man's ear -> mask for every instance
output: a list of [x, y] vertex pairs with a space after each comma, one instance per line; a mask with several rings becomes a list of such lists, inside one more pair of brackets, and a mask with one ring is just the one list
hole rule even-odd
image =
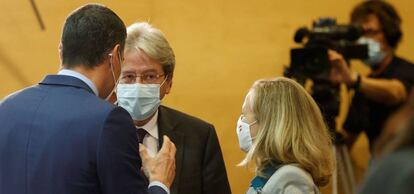
[[169, 79], [166, 84], [167, 84], [168, 88], [167, 86], [165, 94], [169, 94], [172, 87], [173, 82], [172, 79], [173, 78], [167, 78]]
[[116, 76], [119, 76], [121, 72], [123, 60], [123, 53], [121, 51], [121, 46], [120, 44], [116, 44], [112, 50], [109, 54], [109, 60], [110, 65], [112, 62], [113, 67], [112, 67], [114, 72]]
[[112, 57], [115, 57], [116, 56], [115, 60], [120, 61], [122, 62], [123, 60], [123, 54], [121, 50], [121, 46], [120, 44], [116, 44], [114, 48], [111, 53], [112, 53]]
[[60, 42], [58, 48], [59, 54], [60, 62], [61, 66], [63, 62], [62, 53], [62, 46], [63, 48], [62, 42]]

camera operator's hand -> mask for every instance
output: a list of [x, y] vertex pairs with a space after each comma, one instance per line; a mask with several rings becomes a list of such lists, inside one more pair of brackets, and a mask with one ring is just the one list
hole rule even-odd
[[330, 77], [331, 82], [336, 83], [344, 83], [348, 85], [352, 85], [356, 81], [357, 77], [357, 74], [351, 72], [351, 71], [347, 63], [341, 54], [333, 50], [328, 50], [328, 56], [332, 66], [331, 70]]
[[407, 97], [407, 91], [405, 87], [401, 81], [397, 79], [374, 78], [368, 77], [364, 77], [358, 76], [358, 74], [351, 71], [347, 63], [341, 54], [337, 52], [332, 50], [328, 50], [328, 56], [332, 66], [331, 65], [330, 79], [332, 83], [344, 83], [351, 87], [355, 87], [355, 84], [358, 84], [357, 89], [365, 95], [370, 99], [380, 103], [392, 105], [404, 102]]

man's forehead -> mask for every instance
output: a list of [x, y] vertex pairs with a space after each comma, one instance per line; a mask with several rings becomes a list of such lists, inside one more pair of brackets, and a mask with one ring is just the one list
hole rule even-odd
[[157, 71], [162, 70], [162, 66], [155, 61], [148, 57], [145, 53], [141, 52], [127, 52], [126, 55], [125, 61], [123, 66], [123, 70], [128, 71]]
[[156, 69], [153, 67], [149, 67], [147, 66], [134, 63], [130, 63], [126, 61], [125, 62], [122, 67], [122, 72], [128, 72], [139, 73], [143, 71], [151, 70], [152, 69]]
[[122, 68], [122, 72], [125, 73], [139, 73], [137, 74], [150, 73], [152, 72], [157, 73], [159, 69], [153, 66], [147, 66], [143, 65], [131, 64], [125, 63]]

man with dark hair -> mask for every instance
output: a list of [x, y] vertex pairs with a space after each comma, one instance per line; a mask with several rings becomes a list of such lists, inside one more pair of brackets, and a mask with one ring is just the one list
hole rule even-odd
[[[108, 9], [98, 6], [89, 5], [79, 9], [77, 14], [70, 15], [67, 19], [64, 26], [61, 39], [62, 47], [62, 63], [65, 68], [72, 68], [80, 64], [86, 67], [93, 68], [103, 62], [108, 56], [113, 47], [118, 43], [123, 50], [125, 44], [126, 32], [125, 25], [115, 13]], [[106, 17], [102, 17], [102, 15], [106, 15]]]
[[382, 131], [385, 120], [406, 101], [409, 92], [414, 82], [414, 65], [394, 54], [402, 37], [401, 26], [401, 19], [394, 7], [385, 1], [377, 0], [369, 0], [357, 5], [352, 12], [351, 17], [351, 22], [362, 26], [364, 33], [363, 37], [357, 41], [368, 45], [368, 57], [364, 62], [371, 70], [368, 76], [363, 76], [358, 73], [351, 71], [343, 56], [334, 51], [329, 51], [329, 56], [333, 66], [331, 76], [331, 81], [345, 83], [350, 88], [355, 89], [355, 94], [345, 122], [343, 126], [349, 145], [353, 144], [360, 132], [365, 131], [368, 137], [371, 149], [373, 144]]
[[[150, 193], [155, 194], [168, 194], [175, 172], [175, 146], [166, 136], [160, 151], [155, 157], [151, 157], [144, 146], [139, 146], [140, 158], [138, 152], [138, 140], [134, 138], [135, 128], [128, 112], [103, 100], [112, 94], [117, 84], [120, 73], [126, 34], [125, 25], [119, 17], [109, 9], [101, 5], [90, 4], [73, 11], [66, 20], [61, 39], [60, 53], [63, 69], [56, 75], [48, 75], [37, 85], [24, 89], [9, 96], [0, 104], [0, 194], [21, 194], [25, 193], [42, 194], [99, 194], [103, 193], [124, 194]], [[141, 164], [150, 182], [148, 189], [144, 176], [141, 172]]]

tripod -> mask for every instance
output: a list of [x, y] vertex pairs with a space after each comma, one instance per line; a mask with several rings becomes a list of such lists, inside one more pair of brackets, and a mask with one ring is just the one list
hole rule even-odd
[[314, 84], [312, 89], [313, 93], [312, 96], [319, 106], [327, 124], [331, 134], [333, 138], [333, 142], [332, 151], [336, 159], [336, 167], [333, 173], [332, 178], [332, 194], [336, 194], [340, 191], [341, 194], [355, 194], [355, 178], [352, 165], [347, 146], [343, 137], [340, 133], [336, 132], [336, 118], [339, 114], [339, 103], [340, 105], [339, 92], [340, 90], [339, 85], [332, 85], [329, 81], [319, 80], [314, 80]]

